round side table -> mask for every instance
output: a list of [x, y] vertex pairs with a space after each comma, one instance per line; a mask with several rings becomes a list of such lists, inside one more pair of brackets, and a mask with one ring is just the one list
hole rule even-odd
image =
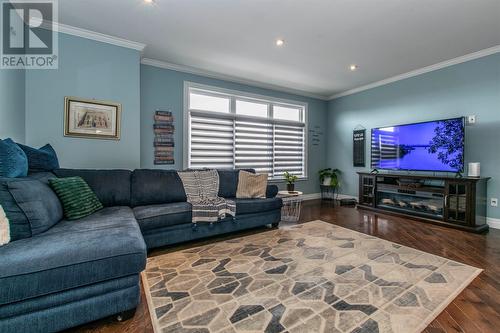
[[295, 191], [291, 192], [285, 191], [279, 191], [277, 196], [283, 199], [283, 205], [281, 213], [281, 221], [288, 222], [295, 222], [299, 221], [301, 208], [303, 192]]

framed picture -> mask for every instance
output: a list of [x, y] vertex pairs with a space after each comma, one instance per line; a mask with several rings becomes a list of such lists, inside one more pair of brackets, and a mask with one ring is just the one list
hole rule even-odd
[[120, 134], [121, 104], [103, 101], [83, 99], [74, 97], [65, 97], [64, 135], [65, 136], [86, 138], [105, 139], [120, 140]]

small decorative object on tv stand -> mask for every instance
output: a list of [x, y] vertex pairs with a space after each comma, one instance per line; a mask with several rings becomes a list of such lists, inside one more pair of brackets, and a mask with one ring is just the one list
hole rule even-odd
[[[380, 174], [373, 174], [369, 172], [359, 172], [359, 199], [358, 208], [410, 218], [422, 221], [479, 233], [488, 230], [488, 226], [486, 222], [487, 183], [490, 178], [468, 177], [459, 178], [443, 176]], [[411, 188], [408, 184], [412, 184]]]
[[471, 177], [480, 177], [480, 164], [479, 162], [475, 162], [473, 163], [469, 163], [468, 166], [468, 176]]

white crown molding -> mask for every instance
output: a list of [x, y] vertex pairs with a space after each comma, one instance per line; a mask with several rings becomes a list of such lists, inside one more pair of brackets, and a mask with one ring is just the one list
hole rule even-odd
[[105, 43], [132, 49], [137, 50], [142, 52], [147, 45], [145, 44], [124, 39], [84, 29], [70, 26], [58, 23], [58, 31], [64, 33]]
[[328, 100], [329, 98], [324, 95], [320, 95], [303, 91], [272, 84], [268, 84], [260, 82], [224, 74], [222, 74], [193, 67], [189, 66], [181, 65], [163, 61], [147, 58], [141, 58], [141, 64], [142, 64], [165, 69], [212, 78], [251, 86], [261, 88], [273, 90], [291, 94], [323, 100]]
[[[374, 88], [409, 78], [427, 73], [458, 64], [484, 57], [500, 52], [500, 45], [492, 47], [425, 67], [392, 77], [328, 96], [311, 93], [304, 91], [277, 85], [260, 82], [229, 75], [209, 71], [194, 67], [176, 64], [164, 61], [147, 58], [142, 58], [141, 63], [147, 65], [197, 75], [228, 81], [281, 92], [328, 101]], [[89, 30], [68, 25], [56, 22], [52, 22], [55, 24], [55, 31], [67, 34], [97, 41], [140, 51], [142, 52], [147, 45], [142, 43], [136, 42], [113, 36]], [[42, 28], [49, 26], [52, 28], [49, 21], [43, 21]]]
[[367, 90], [392, 83], [398, 81], [402, 80], [434, 71], [447, 67], [462, 63], [473, 60], [500, 52], [500, 45], [498, 45], [493, 47], [485, 49], [459, 57], [455, 58], [435, 64], [392, 77], [355, 88], [339, 93], [331, 95], [329, 98], [331, 100], [339, 98], [345, 96], [350, 95]]
[[[88, 39], [97, 41], [118, 46], [132, 49], [137, 50], [142, 52], [146, 46], [146, 44], [136, 42], [124, 39], [117, 37], [96, 32], [77, 27], [71, 26], [56, 22], [52, 22], [45, 20], [40, 27], [46, 29], [54, 29], [54, 31]], [[37, 20], [36, 17], [32, 19]]]

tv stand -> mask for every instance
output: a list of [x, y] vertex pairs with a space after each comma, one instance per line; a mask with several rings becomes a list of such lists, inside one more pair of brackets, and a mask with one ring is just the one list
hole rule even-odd
[[358, 209], [364, 209], [404, 217], [478, 233], [488, 230], [488, 226], [486, 222], [487, 191], [487, 183], [490, 178], [480, 178], [414, 175], [392, 174], [374, 174], [370, 172], [359, 172], [359, 194]]

